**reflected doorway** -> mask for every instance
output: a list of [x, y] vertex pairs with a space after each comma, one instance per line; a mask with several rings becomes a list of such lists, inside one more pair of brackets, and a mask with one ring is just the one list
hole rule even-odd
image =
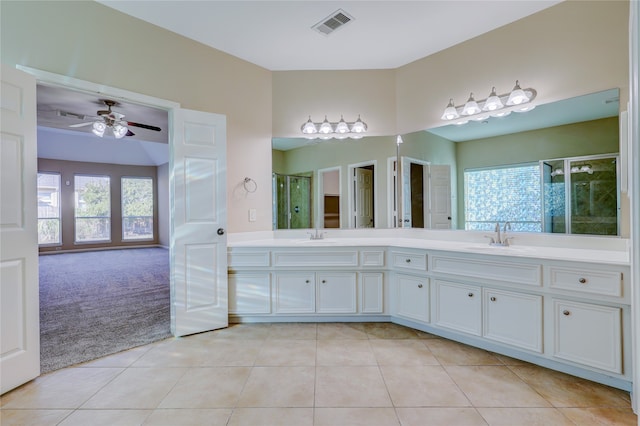
[[349, 166], [350, 186], [350, 228], [375, 228], [375, 162], [369, 163], [362, 163]]
[[323, 228], [340, 228], [341, 224], [340, 217], [341, 190], [340, 185], [340, 167], [331, 168], [318, 170], [318, 181], [319, 185], [318, 192], [318, 214], [316, 222], [316, 226]]

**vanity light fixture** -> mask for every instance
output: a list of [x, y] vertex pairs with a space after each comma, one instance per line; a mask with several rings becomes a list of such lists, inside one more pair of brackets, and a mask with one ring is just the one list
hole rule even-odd
[[326, 115], [323, 122], [313, 122], [310, 116], [306, 122], [302, 124], [301, 129], [302, 133], [309, 139], [314, 139], [318, 138], [324, 140], [335, 138], [336, 139], [344, 139], [348, 138], [355, 139], [359, 139], [363, 137], [368, 128], [367, 124], [361, 120], [360, 115], [358, 117], [354, 122], [346, 122], [341, 114], [340, 122], [329, 122]]
[[470, 119], [476, 121], [482, 121], [492, 117], [503, 117], [508, 115], [512, 112], [524, 112], [532, 110], [536, 107], [531, 103], [537, 95], [537, 90], [530, 88], [522, 89], [519, 84], [518, 80], [511, 92], [499, 95], [495, 92], [497, 88], [493, 87], [489, 96], [485, 99], [478, 101], [475, 100], [472, 92], [464, 105], [456, 106], [452, 98], [450, 100], [441, 118], [443, 120], [452, 122], [459, 125], [466, 124]]

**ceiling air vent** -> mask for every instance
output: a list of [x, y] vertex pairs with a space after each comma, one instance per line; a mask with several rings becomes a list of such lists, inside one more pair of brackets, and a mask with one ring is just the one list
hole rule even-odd
[[312, 28], [324, 35], [328, 35], [352, 21], [354, 18], [343, 10], [339, 8], [338, 10], [316, 24]]

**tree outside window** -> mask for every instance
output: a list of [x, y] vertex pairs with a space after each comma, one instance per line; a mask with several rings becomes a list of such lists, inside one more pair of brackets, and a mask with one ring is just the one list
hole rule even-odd
[[154, 207], [153, 190], [153, 182], [151, 178], [132, 178], [130, 177], [121, 179], [122, 201], [122, 218], [123, 240], [130, 240], [153, 239], [153, 211]]
[[110, 178], [106, 176], [76, 175], [74, 180], [75, 188], [75, 242], [107, 241], [111, 239], [111, 223]]

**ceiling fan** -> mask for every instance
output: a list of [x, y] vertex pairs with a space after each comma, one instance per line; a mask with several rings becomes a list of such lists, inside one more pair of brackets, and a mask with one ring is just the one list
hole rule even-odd
[[[138, 127], [154, 131], [161, 131], [160, 127], [140, 123], [132, 122], [124, 120], [125, 115], [115, 111], [112, 111], [112, 107], [117, 106], [117, 102], [112, 100], [105, 99], [101, 100], [107, 107], [107, 110], [100, 110], [96, 111], [97, 117], [93, 117], [81, 116], [84, 118], [96, 119], [93, 121], [70, 125], [69, 127], [74, 128], [92, 125], [92, 132], [102, 138], [107, 128], [110, 128], [114, 136], [118, 139], [128, 136], [133, 136], [135, 135], [128, 127]], [[61, 115], [70, 115], [80, 117], [80, 115], [69, 113], [61, 113]]]

